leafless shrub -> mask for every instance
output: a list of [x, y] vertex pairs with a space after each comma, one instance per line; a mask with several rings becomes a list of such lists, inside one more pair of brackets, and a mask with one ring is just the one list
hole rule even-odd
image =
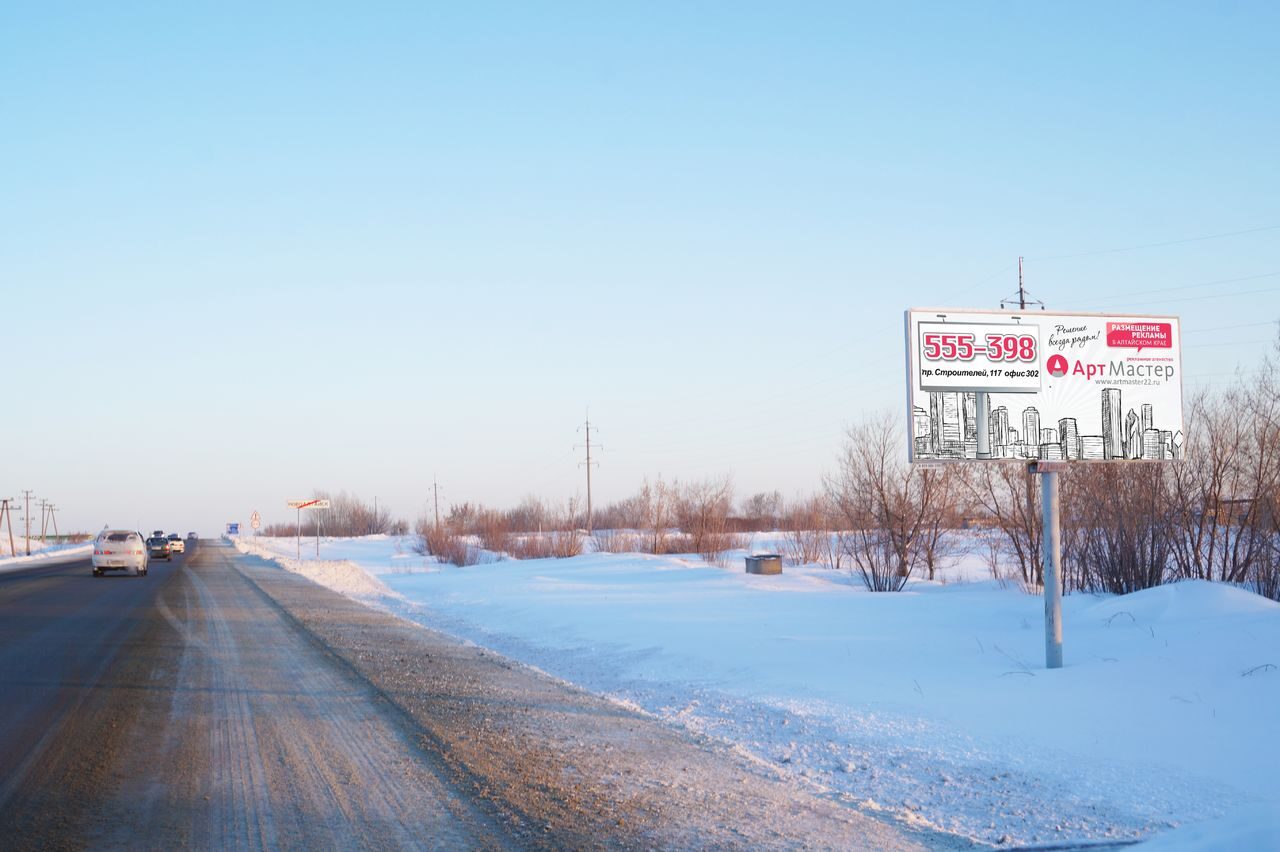
[[631, 553], [640, 552], [641, 536], [632, 530], [608, 529], [596, 531], [594, 535], [597, 551], [612, 553]]
[[1173, 538], [1169, 523], [1170, 497], [1165, 469], [1157, 465], [1138, 464], [1130, 465], [1080, 465], [1070, 470], [1062, 479], [1063, 590], [1085, 590], [1124, 594], [1161, 584], [1173, 566]]
[[457, 566], [470, 566], [486, 561], [484, 551], [470, 542], [467, 537], [458, 534], [446, 525], [436, 525], [432, 519], [422, 518], [416, 523], [417, 533], [416, 540], [412, 547], [416, 553], [433, 556], [443, 563], [448, 563]]
[[1280, 535], [1273, 535], [1269, 548], [1256, 560], [1251, 569], [1251, 576], [1249, 584], [1255, 592], [1268, 598], [1280, 601]]
[[1001, 564], [1011, 563], [1017, 572], [1017, 577], [1024, 589], [1034, 591], [1042, 586], [1041, 542], [1042, 528], [1039, 495], [1033, 476], [1023, 464], [1012, 462], [992, 462], [968, 467], [960, 479], [974, 508], [991, 519], [993, 528], [1000, 533], [991, 543], [992, 571], [998, 576]]
[[668, 552], [667, 541], [675, 516], [676, 486], [667, 484], [659, 477], [652, 483], [646, 478], [639, 493], [635, 498], [635, 509], [641, 514], [639, 528], [645, 531], [645, 545], [644, 552], [659, 554]]
[[702, 548], [699, 553], [706, 562], [722, 568], [728, 567], [731, 552], [745, 547], [749, 538], [746, 534], [731, 532], [710, 532], [703, 537]]
[[695, 553], [692, 537], [677, 530], [668, 530], [661, 539], [661, 550], [651, 552], [658, 554], [688, 554]]
[[714, 562], [719, 558], [724, 546], [729, 540], [727, 533], [727, 520], [732, 503], [732, 483], [728, 476], [717, 479], [709, 479], [690, 483], [678, 490], [675, 508], [676, 516], [680, 528], [691, 540], [690, 552], [697, 553]]
[[567, 558], [579, 555], [583, 552], [583, 535], [576, 530], [565, 530], [507, 536], [507, 553], [518, 559]]
[[817, 563], [829, 549], [830, 534], [826, 532], [828, 516], [824, 499], [818, 496], [813, 496], [794, 505], [786, 518], [787, 529], [783, 536], [783, 546], [784, 556], [793, 564], [799, 565]]
[[460, 567], [478, 564], [482, 561], [482, 555], [480, 549], [469, 543], [465, 537], [457, 535], [444, 528], [440, 533], [434, 534], [428, 538], [428, 546], [430, 553], [438, 558], [441, 562], [450, 563]]
[[1280, 348], [1280, 337], [1276, 348], [1264, 361], [1258, 373], [1219, 394], [1197, 396], [1187, 417], [1186, 459], [1172, 466], [1174, 562], [1178, 576], [1252, 585], [1261, 593], [1275, 589], [1274, 572], [1278, 501], [1280, 493], [1280, 380], [1276, 377]]
[[827, 480], [828, 495], [849, 531], [843, 539], [846, 554], [870, 591], [897, 591], [902, 589], [914, 571], [925, 560], [925, 540], [936, 513], [946, 511], [945, 494], [936, 471], [914, 470], [907, 464], [902, 452], [903, 441], [898, 420], [892, 414], [884, 414], [850, 429], [836, 476]]

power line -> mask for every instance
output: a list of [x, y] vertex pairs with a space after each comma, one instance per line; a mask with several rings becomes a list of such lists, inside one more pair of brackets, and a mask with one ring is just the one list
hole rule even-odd
[[1172, 240], [1126, 247], [1097, 250], [1031, 258], [1037, 261], [1050, 261], [1128, 252], [1231, 237], [1271, 231], [1280, 230], [1280, 224], [1262, 227]]
[[1137, 306], [1153, 303], [1158, 304], [1164, 304], [1200, 301], [1211, 299], [1224, 299], [1242, 296], [1255, 296], [1280, 291], [1280, 287], [1274, 287], [1265, 289], [1190, 297], [1148, 300], [1147, 302], [1131, 302], [1108, 306], [1110, 308], [1119, 308]]
[[1183, 335], [1198, 333], [1203, 333], [1219, 331], [1258, 327], [1270, 325], [1280, 325], [1280, 320], [1268, 320], [1261, 322], [1240, 324], [1199, 329], [1189, 329], [1181, 331]]
[[1182, 346], [1183, 349], [1247, 345], [1265, 344], [1273, 342], [1271, 339], [1261, 339], [1257, 340], [1252, 340], [1240, 341], [1238, 340], [1206, 343], [1198, 343]]
[[1138, 291], [1133, 291], [1109, 295], [1087, 300], [1075, 300], [1065, 304], [1095, 303], [1099, 300], [1122, 299], [1131, 297], [1203, 288], [1223, 284], [1247, 282], [1280, 276], [1280, 272], [1272, 272], [1257, 275], [1223, 279], [1193, 284]]

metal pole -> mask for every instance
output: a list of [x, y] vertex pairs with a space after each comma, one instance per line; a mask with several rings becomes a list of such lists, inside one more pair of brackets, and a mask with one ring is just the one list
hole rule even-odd
[[316, 523], [317, 527], [316, 532], [316, 560], [319, 561], [320, 551], [320, 517], [317, 513], [316, 518], [317, 518]]
[[31, 490], [24, 490], [25, 503], [24, 518], [25, 530], [24, 534], [25, 546], [25, 555], [30, 556], [30, 525], [31, 521], [30, 514], [30, 504]]
[[6, 521], [6, 525], [8, 532], [10, 556], [17, 556], [14, 542], [11, 521], [11, 500], [6, 498], [3, 502], [3, 513]]
[[1042, 534], [1042, 558], [1045, 613], [1046, 668], [1053, 669], [1063, 667], [1062, 605], [1060, 523], [1058, 476], [1056, 472], [1041, 472]]
[[990, 445], [989, 414], [990, 401], [988, 393], [983, 392], [977, 392], [975, 406], [976, 419], [977, 459], [991, 459]]
[[297, 558], [300, 562], [300, 512], [301, 510], [299, 506], [296, 510], [297, 514], [297, 519], [295, 528], [297, 552]]

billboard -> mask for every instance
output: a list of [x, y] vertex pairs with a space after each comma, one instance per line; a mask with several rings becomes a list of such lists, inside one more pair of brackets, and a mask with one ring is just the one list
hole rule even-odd
[[1170, 460], [1184, 457], [1180, 323], [1177, 317], [924, 308], [906, 311], [906, 334], [910, 459], [915, 462], [978, 459], [979, 394], [986, 394], [989, 458], [1066, 461], [1109, 461]]

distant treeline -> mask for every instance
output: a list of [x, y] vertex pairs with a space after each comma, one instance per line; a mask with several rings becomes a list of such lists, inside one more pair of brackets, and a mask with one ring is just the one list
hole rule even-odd
[[[1023, 462], [1007, 461], [912, 466], [906, 462], [904, 424], [896, 414], [868, 417], [850, 429], [834, 470], [812, 494], [786, 501], [778, 491], [755, 493], [736, 504], [730, 476], [687, 482], [647, 478], [632, 496], [597, 509], [589, 521], [577, 500], [557, 505], [532, 496], [506, 511], [471, 503], [451, 506], [439, 522], [429, 515], [414, 523], [418, 550], [461, 565], [508, 556], [520, 558], [573, 556], [585, 550], [588, 524], [594, 549], [617, 552], [695, 553], [718, 565], [753, 532], [780, 531], [788, 559], [854, 572], [873, 590], [898, 590], [913, 576], [931, 578], [977, 540], [994, 575], [1037, 590], [1042, 582], [1039, 488]], [[1185, 459], [1170, 462], [1078, 463], [1060, 475], [1064, 589], [1124, 593], [1183, 578], [1230, 582], [1280, 600], [1280, 358], [1280, 343], [1258, 370], [1220, 390], [1204, 390], [1185, 401]], [[353, 495], [315, 492], [332, 501], [332, 509], [304, 513], [302, 533], [342, 536], [409, 532], [409, 524]], [[267, 535], [295, 535], [293, 524], [272, 524]]]

